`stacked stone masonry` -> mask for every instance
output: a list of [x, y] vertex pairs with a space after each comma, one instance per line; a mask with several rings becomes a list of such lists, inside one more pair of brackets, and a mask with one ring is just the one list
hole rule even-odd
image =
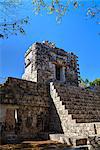
[[[74, 53], [66, 52], [62, 49], [60, 49], [54, 46], [50, 46], [52, 45], [48, 42], [42, 43], [39, 43], [37, 42], [31, 46], [28, 50], [25, 55], [25, 72], [23, 75], [23, 79], [30, 80], [36, 82], [49, 82], [52, 80], [59, 80], [63, 82], [67, 82], [67, 84], [79, 85], [78, 84], [78, 77], [80, 72], [79, 71], [79, 66], [77, 62], [79, 60], [77, 60], [78, 58]], [[57, 78], [56, 69], [60, 70], [60, 73], [58, 72], [60, 74]], [[60, 80], [59, 78], [60, 75]]]
[[56, 89], [57, 89], [58, 94], [60, 97], [62, 102], [68, 110], [70, 114], [74, 114], [72, 116], [74, 120], [75, 118], [78, 123], [83, 122], [100, 122], [100, 99], [99, 95], [98, 95], [94, 92], [89, 90], [83, 89], [78, 87], [68, 86], [66, 84], [62, 84], [56, 83], [54, 84]]
[[0, 88], [1, 89], [0, 94], [0, 106], [1, 110], [0, 111], [0, 124], [1, 122], [3, 126], [4, 124], [4, 134], [10, 133], [13, 131], [20, 136], [22, 135], [28, 137], [29, 137], [33, 134], [43, 132], [47, 132], [49, 127], [49, 106], [50, 108], [49, 102], [48, 89], [47, 85], [45, 85], [29, 81], [13, 78], [8, 78], [8, 79]]
[[46, 135], [51, 139], [60, 141], [63, 139], [68, 142], [68, 139], [72, 139], [73, 143], [75, 143], [76, 139], [88, 138], [88, 136], [100, 136], [100, 88], [99, 86], [92, 90], [86, 89], [79, 87], [79, 82], [78, 78], [79, 76], [79, 66], [77, 62], [77, 58], [78, 58], [75, 54], [67, 52], [63, 50], [58, 48], [52, 43], [47, 42], [41, 43], [36, 43], [31, 46], [28, 50], [25, 55], [25, 71], [22, 77], [24, 79], [20, 79], [9, 77], [4, 84], [0, 85], [0, 129], [3, 139], [11, 138], [10, 142], [17, 139], [26, 139], [35, 138], [41, 134]]
[[[50, 138], [53, 140], [56, 140], [61, 142], [65, 142], [68, 144], [78, 145], [77, 144], [77, 142], [81, 144], [83, 143], [83, 145], [86, 140], [88, 145], [90, 143], [89, 139], [93, 138], [98, 137], [100, 136], [100, 107], [100, 103], [97, 103], [97, 105], [95, 106], [88, 105], [90, 102], [90, 101], [88, 102], [88, 99], [85, 100], [87, 101], [82, 102], [84, 101], [81, 102], [81, 97], [79, 98], [77, 102], [77, 97], [74, 96], [78, 94], [77, 92], [82, 92], [82, 96], [86, 95], [91, 97], [92, 93], [93, 94], [95, 95], [91, 98], [93, 104], [93, 100], [96, 104], [94, 97], [96, 98], [98, 97], [100, 101], [100, 97], [95, 94], [95, 92], [88, 91], [84, 89], [84, 92], [83, 91], [83, 89], [82, 89], [78, 87], [67, 86], [64, 84], [58, 83], [60, 84], [51, 82], [50, 85], [50, 90], [51, 96], [55, 105], [57, 112], [60, 118], [62, 128], [63, 132], [62, 134], [50, 134]], [[70, 100], [71, 96], [72, 98], [74, 97], [73, 101], [71, 101], [71, 102], [66, 104], [67, 101], [70, 101]], [[85, 103], [87, 103], [87, 108], [88, 106], [88, 109], [84, 109], [85, 107]], [[61, 88], [66, 89], [66, 91], [62, 90], [64, 91], [60, 90]], [[69, 98], [69, 93], [71, 94]], [[74, 113], [76, 115], [73, 117]], [[56, 121], [56, 116], [55, 118], [55, 123]], [[74, 100], [75, 102], [73, 105]], [[72, 91], [75, 90], [75, 92]], [[66, 97], [63, 96], [66, 95]], [[76, 107], [79, 106], [81, 107]], [[95, 109], [95, 113], [94, 111]], [[98, 108], [97, 106], [98, 105]], [[73, 107], [70, 107], [71, 106]], [[96, 143], [95, 144], [96, 146]]]

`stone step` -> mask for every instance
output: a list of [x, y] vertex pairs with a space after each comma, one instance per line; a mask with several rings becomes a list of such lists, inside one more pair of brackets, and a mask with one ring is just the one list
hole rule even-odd
[[[73, 92], [66, 90], [57, 90], [58, 94], [59, 93], [70, 95], [70, 94], [77, 95], [81, 95], [79, 94], [84, 95], [88, 95], [84, 92], [84, 93], [79, 92], [81, 93], [78, 92], [80, 91], [74, 92], [76, 91], [71, 91]], [[91, 96], [93, 96], [92, 94]], [[90, 95], [90, 94], [89, 93], [89, 95]]]
[[76, 102], [83, 102], [87, 103], [87, 102], [91, 103], [95, 102], [100, 104], [100, 99], [95, 99], [87, 98], [89, 99], [81, 98], [77, 98], [69, 97], [65, 97], [61, 96], [61, 100], [69, 101]]
[[70, 86], [64, 87], [65, 86], [58, 87], [60, 86], [54, 86], [56, 90], [57, 89], [59, 91], [65, 92], [66, 91], [70, 93], [80, 93], [78, 92], [85, 93], [89, 93], [94, 94], [94, 92], [90, 90], [83, 89], [78, 87], [79, 88], [72, 86], [74, 87], [68, 87]]
[[[66, 144], [68, 147], [62, 149], [71, 150], [88, 150], [87, 143], [88, 139], [86, 137], [80, 136], [75, 137], [77, 136], [70, 136], [72, 135], [68, 136], [63, 134], [49, 134], [50, 140], [55, 141], [57, 141], [63, 144]], [[73, 144], [73, 149], [72, 147]]]
[[76, 123], [91, 123], [96, 122], [100, 122], [100, 118], [95, 118], [93, 119], [76, 119]]
[[79, 101], [81, 102], [76, 102], [66, 101], [62, 101], [62, 105], [63, 104], [67, 105], [65, 106], [70, 105], [77, 106], [75, 105], [83, 107], [85, 106], [88, 107], [92, 107], [95, 108], [93, 107], [100, 108], [100, 104], [96, 103], [92, 104], [94, 103], [87, 103], [83, 102]]
[[83, 110], [79, 110], [69, 109], [68, 112], [68, 114], [77, 114], [78, 115], [83, 114], [87, 114], [87, 115], [91, 114], [95, 114], [100, 115], [100, 111], [94, 110], [95, 111], [89, 110], [87, 111]]
[[71, 107], [69, 108], [65, 106], [65, 108], [69, 110], [72, 109], [76, 110], [81, 111], [81, 110], [89, 112], [87, 111], [99, 111], [100, 113], [100, 108], [99, 110], [96, 108], [84, 107], [76, 107], [78, 106], [74, 107]]
[[94, 111], [95, 110], [100, 111], [100, 107], [96, 108], [96, 107], [82, 106], [72, 105], [68, 105], [64, 104], [66, 109], [70, 110], [68, 109], [81, 110], [88, 111], [89, 110]]
[[89, 99], [88, 100], [86, 99], [79, 99], [69, 98], [65, 98], [63, 97], [62, 99], [62, 96], [60, 100], [64, 102], [69, 102], [74, 103], [72, 102], [77, 103], [82, 103], [91, 104], [95, 104], [100, 105], [100, 100], [96, 100], [98, 101]]
[[59, 93], [58, 91], [58, 95], [65, 98], [70, 98], [81, 99], [85, 99], [89, 100], [87, 99], [96, 100], [100, 100], [100, 98], [98, 96], [94, 96], [86, 95], [88, 96], [84, 95], [80, 95], [74, 94], [63, 93]]
[[83, 97], [83, 96], [87, 98], [89, 97], [93, 98], [91, 97], [99, 98], [98, 95], [94, 94], [86, 93], [77, 92], [79, 93], [74, 92], [62, 91], [57, 90], [58, 94], [68, 96], [69, 95], [70, 97], [70, 95], [74, 96]]
[[63, 91], [57, 90], [58, 93], [70, 95], [72, 94], [75, 95], [82, 96], [82, 95], [86, 96], [95, 97], [93, 96], [98, 97], [98, 95], [89, 93], [82, 93], [78, 91], [78, 93], [74, 91], [74, 92]]
[[97, 96], [96, 93], [95, 93], [91, 91], [83, 90], [85, 91], [78, 89], [79, 90], [65, 88], [56, 88], [58, 93], [61, 93], [65, 94], [63, 93], [71, 94], [75, 95], [73, 94], [77, 95], [75, 94], [82, 95], [89, 96], [87, 95], [92, 96]]
[[82, 114], [78, 115], [76, 114], [72, 114], [72, 119], [94, 119], [98, 120], [99, 119], [100, 121], [100, 116], [95, 114], [96, 115], [91, 114], [91, 115]]

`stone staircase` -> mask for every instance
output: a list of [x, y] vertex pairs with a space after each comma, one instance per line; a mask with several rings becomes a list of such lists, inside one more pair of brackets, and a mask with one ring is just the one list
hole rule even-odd
[[96, 136], [100, 135], [100, 97], [91, 91], [89, 91], [82, 89], [79, 87], [68, 86], [68, 87], [64, 84], [59, 83], [55, 83], [51, 82], [50, 85], [50, 93], [53, 100], [53, 102], [57, 110], [62, 126], [62, 127], [64, 134], [63, 136], [70, 137], [68, 138], [78, 139], [78, 138], [82, 139], [86, 138], [90, 136]]
[[72, 118], [77, 120], [75, 121], [78, 123], [87, 123], [96, 122], [100, 122], [100, 97], [94, 92], [88, 90], [88, 91], [84, 89], [82, 90], [81, 88], [77, 87], [73, 87], [69, 86], [67, 87], [66, 85], [62, 85], [55, 83], [55, 87], [57, 90], [57, 92], [61, 99], [59, 99], [63, 102], [61, 103], [64, 104], [66, 109], [67, 109], [69, 114], [72, 114]]

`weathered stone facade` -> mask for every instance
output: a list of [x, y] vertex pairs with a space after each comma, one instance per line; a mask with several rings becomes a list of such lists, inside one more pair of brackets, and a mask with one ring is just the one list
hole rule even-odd
[[3, 122], [4, 122], [5, 133], [7, 132], [11, 132], [13, 131], [19, 134], [20, 136], [23, 135], [27, 137], [29, 137], [36, 133], [43, 132], [48, 130], [49, 114], [49, 95], [48, 88], [47, 86], [42, 84], [38, 84], [34, 82], [24, 80], [13, 78], [8, 78], [8, 79], [5, 84], [1, 86], [1, 110], [0, 121]]
[[[1, 133], [3, 138], [7, 142], [13, 142], [19, 139], [23, 140], [28, 138], [28, 139], [32, 138], [33, 139], [41, 136], [46, 138], [48, 137], [53, 140], [70, 142], [72, 144], [80, 143], [79, 140], [84, 141], [90, 136], [96, 136], [96, 137], [100, 135], [100, 87], [98, 87], [93, 91], [88, 89], [84, 89], [78, 86], [78, 80], [79, 68], [77, 62], [77, 56], [72, 53], [65, 52], [63, 49], [56, 48], [54, 44], [47, 42], [43, 43], [36, 43], [31, 46], [25, 55], [25, 72], [23, 75], [22, 79], [13, 78], [9, 77], [5, 83], [0, 86], [0, 121]], [[13, 136], [13, 141], [12, 139], [8, 140]]]
[[[59, 81], [64, 82], [68, 84], [78, 85], [78, 80], [79, 68], [77, 62], [78, 57], [75, 54], [67, 52], [62, 49], [60, 49], [56, 47], [51, 43], [47, 42], [43, 43], [36, 43], [31, 46], [28, 50], [25, 55], [25, 72], [23, 76], [23, 79], [30, 80], [36, 82], [42, 82]], [[58, 75], [57, 73], [58, 70]]]

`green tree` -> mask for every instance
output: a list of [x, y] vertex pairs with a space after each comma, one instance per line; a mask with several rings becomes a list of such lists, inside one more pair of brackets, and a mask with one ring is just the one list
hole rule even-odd
[[95, 79], [94, 81], [90, 82], [90, 86], [97, 86], [95, 85], [100, 86], [100, 78]]

